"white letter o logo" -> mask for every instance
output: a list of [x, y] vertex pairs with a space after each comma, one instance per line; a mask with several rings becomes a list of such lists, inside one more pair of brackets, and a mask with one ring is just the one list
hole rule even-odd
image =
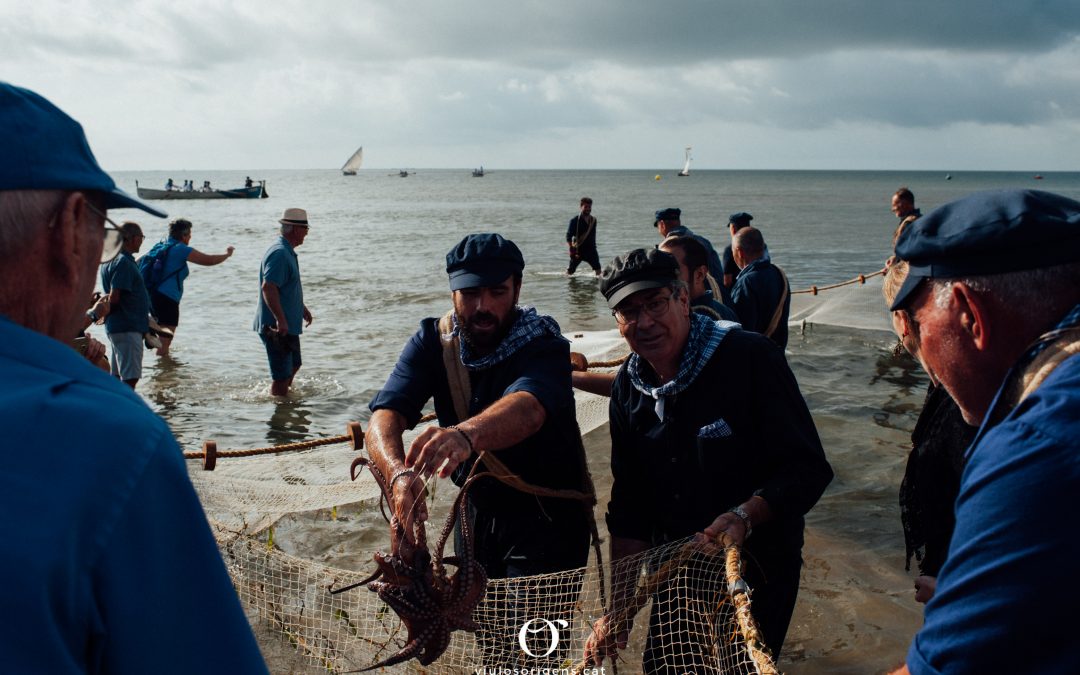
[[[546, 619], [539, 618], [528, 621], [522, 626], [518, 636], [521, 649], [527, 654], [534, 658], [542, 658], [548, 656], [557, 648], [559, 641], [559, 628], [555, 625], [558, 624], [563, 628], [569, 627], [569, 623], [566, 620], [558, 619], [554, 622]], [[551, 634], [551, 639], [547, 650], [542, 654], [535, 654], [529, 648], [527, 642], [527, 634], [535, 634], [545, 630], [549, 630]], [[537, 622], [544, 624], [537, 628], [530, 627]]]

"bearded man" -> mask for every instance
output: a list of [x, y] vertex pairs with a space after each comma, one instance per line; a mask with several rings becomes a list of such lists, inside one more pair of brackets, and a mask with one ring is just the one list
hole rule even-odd
[[[389, 482], [393, 514], [408, 533], [415, 519], [426, 519], [422, 476], [451, 477], [458, 486], [463, 484], [481, 453], [489, 453], [519, 479], [541, 488], [590, 492], [571, 386], [569, 346], [555, 320], [527, 307], [518, 307], [524, 261], [518, 246], [497, 234], [476, 234], [465, 237], [446, 256], [453, 310], [441, 319], [426, 318], [406, 345], [390, 377], [369, 406], [373, 414], [365, 442], [372, 460]], [[476, 557], [490, 578], [500, 578], [551, 573], [583, 566], [587, 560], [590, 537], [588, 505], [579, 500], [528, 494], [487, 476], [471, 485], [466, 498]], [[425, 428], [405, 450], [402, 434], [416, 425], [428, 400], [433, 398], [439, 424]], [[490, 636], [501, 647], [516, 645], [515, 636]], [[484, 459], [476, 472], [497, 470]], [[454, 548], [463, 546], [459, 526]], [[521, 623], [507, 626], [515, 634]], [[553, 621], [560, 617], [539, 614]]]

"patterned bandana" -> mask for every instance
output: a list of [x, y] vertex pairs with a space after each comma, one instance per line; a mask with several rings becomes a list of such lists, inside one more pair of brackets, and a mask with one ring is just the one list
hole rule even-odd
[[[509, 358], [517, 351], [533, 340], [547, 335], [562, 337], [561, 330], [557, 322], [549, 316], [539, 315], [533, 307], [519, 307], [517, 318], [507, 335], [492, 353], [478, 358], [474, 357], [466, 340], [460, 340], [460, 355], [462, 363], [470, 370], [482, 370], [490, 368]], [[460, 331], [456, 314], [453, 314], [453, 335], [459, 335]]]
[[627, 371], [634, 388], [657, 400], [655, 408], [659, 420], [664, 421], [664, 402], [666, 397], [674, 396], [691, 385], [711, 358], [716, 349], [729, 331], [741, 326], [737, 323], [720, 320], [711, 320], [699, 313], [691, 313], [690, 331], [688, 340], [681, 357], [679, 370], [674, 379], [658, 387], [653, 387], [645, 383], [641, 374], [643, 360], [635, 353], [631, 353], [627, 365]]

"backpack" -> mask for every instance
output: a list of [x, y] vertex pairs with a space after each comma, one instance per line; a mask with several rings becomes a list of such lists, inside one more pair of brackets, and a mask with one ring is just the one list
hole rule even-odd
[[179, 273], [180, 268], [168, 275], [164, 274], [169, 252], [177, 242], [173, 241], [157, 242], [147, 253], [138, 260], [138, 267], [148, 292], [155, 292], [163, 282]]

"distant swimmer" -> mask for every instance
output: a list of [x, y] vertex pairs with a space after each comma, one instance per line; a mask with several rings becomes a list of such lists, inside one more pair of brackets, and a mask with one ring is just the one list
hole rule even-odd
[[591, 215], [593, 200], [589, 197], [582, 197], [580, 201], [580, 214], [570, 220], [566, 235], [566, 239], [569, 249], [570, 262], [566, 274], [573, 275], [582, 261], [587, 262], [592, 268], [598, 277], [602, 271], [596, 246], [596, 231], [597, 221], [596, 217]]

